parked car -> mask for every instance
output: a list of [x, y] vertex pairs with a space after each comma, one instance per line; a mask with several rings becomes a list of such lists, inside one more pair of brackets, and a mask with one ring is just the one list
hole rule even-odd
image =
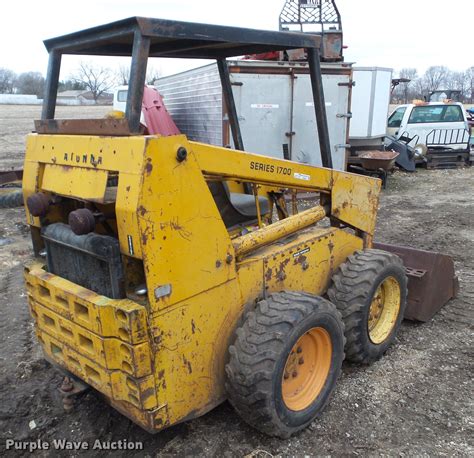
[[425, 154], [427, 149], [435, 149], [441, 147], [445, 149], [464, 150], [469, 142], [469, 126], [465, 111], [461, 103], [425, 102], [399, 105], [391, 114], [388, 119], [387, 134], [398, 139], [402, 137], [412, 139], [410, 143], [414, 146], [416, 155]]

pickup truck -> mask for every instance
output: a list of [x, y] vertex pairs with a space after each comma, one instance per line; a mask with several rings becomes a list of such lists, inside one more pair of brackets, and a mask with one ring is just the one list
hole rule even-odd
[[393, 136], [398, 139], [403, 137], [411, 139], [412, 146], [418, 147], [424, 150], [440, 148], [458, 150], [465, 150], [469, 143], [469, 126], [465, 111], [462, 104], [450, 102], [446, 103], [442, 102], [422, 102], [403, 105], [398, 106], [391, 114], [388, 119], [387, 131], [387, 135]]

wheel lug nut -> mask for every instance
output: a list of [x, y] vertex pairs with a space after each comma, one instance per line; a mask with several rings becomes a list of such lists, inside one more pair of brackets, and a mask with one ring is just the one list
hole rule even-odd
[[298, 363], [298, 364], [302, 365], [304, 363], [304, 359], [303, 357], [299, 358]]
[[289, 378], [289, 375], [286, 371], [284, 374], [284, 378], [285, 380]]
[[297, 373], [295, 370], [292, 374], [292, 377], [295, 378], [296, 378], [298, 374]]
[[301, 353], [302, 352], [302, 348], [300, 347], [297, 348], [297, 353]]

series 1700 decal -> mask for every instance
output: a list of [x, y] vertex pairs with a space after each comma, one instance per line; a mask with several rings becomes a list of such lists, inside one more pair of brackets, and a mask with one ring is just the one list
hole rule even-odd
[[259, 162], [251, 161], [250, 164], [250, 169], [253, 170], [262, 171], [270, 173], [275, 173], [290, 176], [292, 172], [291, 168], [287, 167], [276, 166], [272, 164], [267, 164]]

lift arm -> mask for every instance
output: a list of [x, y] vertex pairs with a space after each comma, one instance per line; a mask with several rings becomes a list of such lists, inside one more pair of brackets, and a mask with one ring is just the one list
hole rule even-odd
[[196, 142], [189, 142], [193, 152], [204, 175], [210, 177], [217, 177], [232, 180], [242, 181], [278, 187], [325, 193], [330, 199], [330, 210], [327, 216], [331, 216], [352, 227], [370, 236], [374, 234], [380, 188], [380, 180], [373, 178], [321, 167], [317, 167], [250, 153], [212, 146]]

